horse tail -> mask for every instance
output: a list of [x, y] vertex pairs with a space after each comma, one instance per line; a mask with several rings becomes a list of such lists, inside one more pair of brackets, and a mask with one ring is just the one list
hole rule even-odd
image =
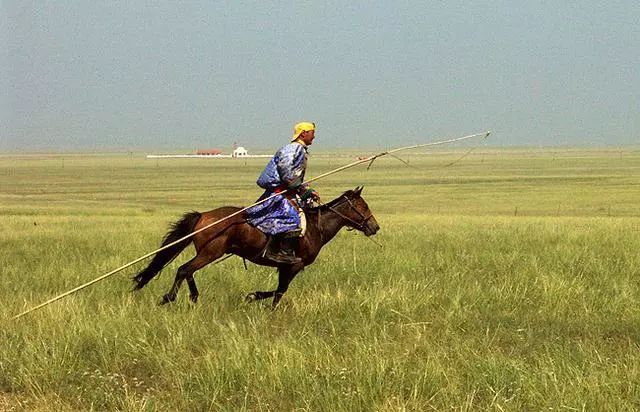
[[[134, 287], [134, 291], [142, 288], [166, 266], [178, 256], [192, 241], [192, 239], [187, 239], [157, 253], [147, 267], [131, 279], [137, 284]], [[169, 230], [163, 239], [162, 246], [170, 244], [191, 233], [201, 216], [201, 213], [193, 211], [185, 214], [181, 219], [171, 224]]]

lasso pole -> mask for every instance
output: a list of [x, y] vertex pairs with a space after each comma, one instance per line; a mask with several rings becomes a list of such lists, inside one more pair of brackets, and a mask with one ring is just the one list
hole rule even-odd
[[[103, 275], [77, 287], [44, 302], [21, 313], [12, 317], [12, 321], [50, 304], [99, 282], [141, 261], [175, 245], [213, 226], [228, 220], [244, 212], [248, 209], [263, 203], [275, 197], [283, 195], [288, 191], [284, 191], [272, 195], [262, 200], [258, 201], [227, 216], [211, 223], [177, 240], [144, 255]], [[402, 147], [382, 152], [337, 168], [308, 180], [304, 184], [310, 183], [366, 162], [371, 162], [379, 157], [405, 150], [446, 144], [478, 137], [487, 138], [491, 132], [486, 130], [486, 132], [474, 134], [456, 138], [433, 142]], [[228, 255], [216, 263], [230, 256]]]

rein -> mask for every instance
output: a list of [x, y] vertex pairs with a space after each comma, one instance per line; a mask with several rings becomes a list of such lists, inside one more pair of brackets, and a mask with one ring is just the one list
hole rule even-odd
[[349, 217], [343, 214], [337, 210], [333, 207], [328, 205], [327, 206], [330, 210], [337, 214], [344, 219], [352, 223], [357, 230], [364, 231], [366, 222], [374, 215], [371, 213], [365, 217], [365, 215], [360, 212], [353, 204], [349, 198], [345, 196], [344, 198], [349, 205], [351, 209], [357, 213], [362, 219], [362, 222], [357, 222]]

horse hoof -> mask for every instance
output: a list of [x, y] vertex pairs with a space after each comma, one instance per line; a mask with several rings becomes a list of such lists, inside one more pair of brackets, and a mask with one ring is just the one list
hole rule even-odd
[[159, 305], [164, 305], [168, 303], [172, 302], [172, 300], [168, 295], [164, 295], [160, 300], [158, 304]]
[[257, 297], [258, 296], [254, 293], [248, 293], [250, 294], [246, 295], [245, 300], [246, 303], [250, 303], [255, 301], [258, 300]]
[[189, 297], [191, 298], [190, 299], [193, 304], [196, 304], [198, 300], [198, 295], [193, 295]]

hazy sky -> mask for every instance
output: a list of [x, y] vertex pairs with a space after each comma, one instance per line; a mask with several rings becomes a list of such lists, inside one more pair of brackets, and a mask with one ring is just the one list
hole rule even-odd
[[640, 144], [640, 0], [530, 1], [241, 1], [161, 2], [139, 1], [50, 1], [0, 0], [0, 72], [1, 104], [0, 150], [53, 150], [229, 147], [235, 141], [249, 148], [274, 149], [287, 141], [295, 121], [314, 120], [318, 126], [315, 148], [397, 146], [493, 129], [491, 145], [613, 145]]

